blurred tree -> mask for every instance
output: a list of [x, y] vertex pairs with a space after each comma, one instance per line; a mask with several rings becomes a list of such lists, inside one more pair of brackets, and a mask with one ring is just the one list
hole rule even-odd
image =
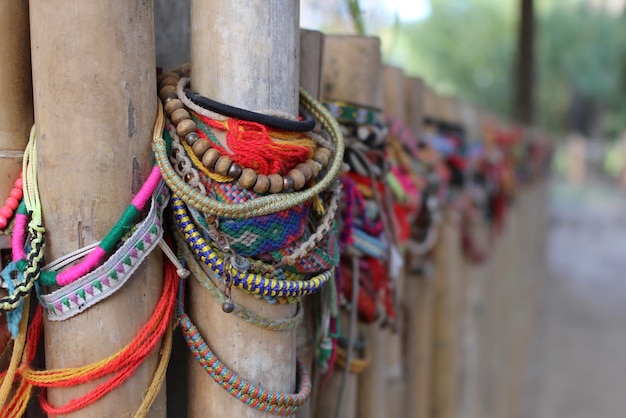
[[[543, 0], [538, 7], [536, 25], [536, 114], [539, 124], [553, 130], [563, 131], [573, 129], [585, 134], [614, 135], [626, 127], [626, 120], [623, 116], [626, 109], [626, 27], [623, 16], [617, 16], [584, 0]], [[431, 14], [427, 19], [408, 24], [389, 26], [380, 30], [386, 60], [403, 68], [409, 74], [421, 76], [440, 93], [453, 95], [494, 110], [505, 116], [513, 115], [513, 82], [518, 12], [515, 2], [494, 0], [431, 0]]]
[[534, 0], [520, 0], [518, 40], [517, 49], [517, 58], [515, 68], [515, 78], [514, 82], [515, 96], [514, 110], [516, 118], [521, 122], [528, 124], [533, 123], [534, 119], [535, 52], [535, 15]]

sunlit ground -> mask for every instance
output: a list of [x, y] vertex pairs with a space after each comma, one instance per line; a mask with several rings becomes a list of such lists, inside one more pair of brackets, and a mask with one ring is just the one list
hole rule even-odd
[[551, 189], [551, 226], [549, 232], [548, 259], [551, 275], [545, 282], [537, 339], [532, 350], [523, 418], [622, 418], [626, 416], [624, 405], [626, 394], [626, 194], [613, 183], [599, 179], [600, 175], [588, 175], [581, 185], [568, 184], [563, 180], [554, 180]]

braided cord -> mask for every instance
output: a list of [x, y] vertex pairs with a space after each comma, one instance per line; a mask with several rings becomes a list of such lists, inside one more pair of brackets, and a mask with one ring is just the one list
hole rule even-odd
[[[301, 281], [291, 281], [267, 278], [253, 273], [240, 271], [232, 267], [229, 272], [231, 282], [233, 287], [255, 294], [272, 297], [289, 297], [309, 295], [318, 291], [333, 276], [333, 270], [328, 270], [307, 280]], [[224, 262], [212, 248], [208, 245], [195, 226], [188, 213], [184, 202], [178, 197], [174, 195], [171, 199], [171, 206], [177, 226], [182, 233], [189, 247], [197, 258], [207, 265], [215, 274], [221, 277], [225, 275]]]
[[0, 311], [11, 311], [17, 308], [25, 297], [29, 295], [30, 291], [41, 274], [41, 267], [44, 255], [44, 235], [45, 229], [41, 224], [42, 218], [37, 179], [37, 158], [35, 126], [30, 131], [29, 141], [24, 152], [24, 159], [22, 163], [24, 198], [23, 203], [30, 216], [27, 229], [31, 237], [31, 247], [25, 259], [15, 260], [18, 270], [23, 273], [22, 279], [15, 287], [14, 292], [0, 299]]
[[182, 330], [186, 343], [196, 359], [213, 379], [218, 384], [232, 396], [247, 405], [263, 412], [281, 416], [293, 415], [309, 398], [311, 391], [311, 379], [304, 365], [299, 358], [297, 365], [298, 369], [299, 391], [295, 394], [270, 392], [242, 378], [230, 370], [219, 360], [208, 346], [186, 313], [179, 316], [179, 324]]
[[[298, 306], [298, 312], [294, 317], [287, 319], [273, 319], [265, 317], [234, 302], [234, 307], [233, 314], [246, 321], [260, 328], [267, 329], [273, 331], [288, 331], [297, 327], [302, 321], [304, 315], [304, 311], [301, 306]], [[174, 235], [178, 247], [182, 251], [182, 255], [188, 268], [200, 283], [207, 291], [213, 297], [221, 304], [227, 301], [228, 299], [207, 274], [196, 260], [183, 238], [180, 232]]]
[[323, 191], [330, 187], [339, 173], [343, 163], [344, 145], [343, 138], [339, 125], [329, 112], [306, 91], [300, 88], [300, 96], [303, 107], [316, 118], [331, 135], [335, 148], [334, 156], [326, 174], [320, 182], [307, 190], [291, 193], [281, 193], [264, 196], [242, 203], [229, 204], [217, 201], [201, 193], [184, 182], [175, 172], [172, 167], [167, 154], [167, 146], [162, 134], [164, 122], [162, 105], [159, 101], [159, 108], [152, 145], [156, 161], [160, 168], [164, 179], [172, 191], [191, 206], [207, 215], [217, 215], [232, 218], [248, 218], [261, 216], [282, 211], [312, 199]]

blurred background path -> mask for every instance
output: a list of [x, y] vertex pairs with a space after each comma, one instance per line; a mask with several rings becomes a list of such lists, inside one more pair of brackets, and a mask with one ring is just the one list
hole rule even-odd
[[538, 328], [531, 354], [526, 389], [526, 402], [521, 418], [621, 418], [626, 416], [626, 311], [626, 193], [614, 184], [599, 179], [600, 175], [589, 174], [583, 185], [573, 185], [560, 181], [554, 181], [551, 192], [548, 264], [551, 273], [544, 285]]

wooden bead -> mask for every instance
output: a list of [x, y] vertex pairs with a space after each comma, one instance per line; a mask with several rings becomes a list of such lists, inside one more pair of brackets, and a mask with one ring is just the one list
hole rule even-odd
[[331, 151], [326, 148], [320, 147], [315, 150], [315, 151], [313, 155], [313, 160], [317, 162], [323, 166], [327, 166], [330, 160], [331, 155]]
[[178, 109], [183, 109], [184, 105], [182, 101], [177, 98], [175, 99], [170, 100], [164, 105], [164, 109], [166, 113], [166, 114], [170, 115], [175, 111]]
[[170, 71], [177, 74], [181, 77], [189, 77], [190, 65], [189, 63], [186, 63], [175, 69], [174, 69]]
[[317, 177], [322, 167], [318, 162], [311, 160], [310, 160], [306, 162], [308, 163], [306, 164], [310, 164], [310, 165], [313, 170], [313, 178]]
[[235, 163], [233, 163], [230, 167], [227, 174], [230, 177], [234, 178], [235, 180], [239, 178], [240, 177], [242, 173], [242, 169], [240, 165]]
[[299, 170], [304, 176], [306, 181], [310, 180], [313, 176], [313, 169], [309, 163], [308, 165], [306, 161], [305, 163], [301, 163], [297, 165], [296, 165], [295, 169]]
[[182, 138], [184, 138], [188, 133], [196, 131], [197, 127], [194, 121], [190, 119], [186, 119], [179, 123], [176, 127], [176, 131], [178, 136]]
[[231, 158], [227, 156], [221, 156], [217, 161], [215, 165], [214, 171], [218, 174], [225, 176], [226, 176], [233, 162]]
[[287, 177], [287, 178], [291, 178], [293, 182], [293, 189], [295, 190], [299, 190], [303, 188], [306, 182], [305, 176], [302, 171], [301, 171], [297, 169], [293, 169], [288, 172]]
[[193, 153], [200, 159], [202, 159], [205, 154], [211, 147], [211, 145], [209, 141], [203, 139], [195, 142], [192, 148]]
[[201, 160], [202, 164], [207, 168], [211, 170], [213, 170], [214, 167], [217, 161], [221, 156], [220, 152], [214, 148], [210, 148], [204, 155]]
[[292, 192], [294, 189], [294, 182], [292, 178], [287, 176], [286, 176], [284, 177], [283, 178], [283, 191], [288, 192]]
[[244, 188], [248, 189], [253, 187], [257, 181], [257, 173], [253, 169], [249, 168], [244, 168], [241, 175], [238, 180], [239, 185]]
[[270, 188], [270, 181], [268, 177], [262, 174], [258, 174], [253, 190], [257, 193], [261, 194], [266, 193]]
[[175, 73], [171, 72], [167, 74], [166, 74], [164, 78], [160, 81], [160, 85], [163, 86], [171, 85], [172, 86], [176, 86], [180, 80], [180, 76]]
[[186, 119], [190, 119], [192, 117], [191, 116], [187, 110], [183, 108], [174, 111], [170, 116], [171, 121], [176, 125], [177, 125], [182, 121]]
[[280, 193], [283, 189], [283, 179], [281, 175], [277, 174], [269, 174], [268, 178], [270, 182], [270, 187], [269, 189], [270, 193]]
[[176, 86], [167, 85], [163, 87], [162, 87], [159, 92], [159, 97], [162, 101], [166, 102], [165, 101], [173, 99], [177, 99]]
[[191, 146], [193, 146], [200, 138], [197, 132], [191, 132], [187, 134], [184, 139], [187, 144]]
[[190, 173], [186, 173], [184, 176], [184, 180], [187, 184], [188, 183], [193, 179], [193, 175]]

